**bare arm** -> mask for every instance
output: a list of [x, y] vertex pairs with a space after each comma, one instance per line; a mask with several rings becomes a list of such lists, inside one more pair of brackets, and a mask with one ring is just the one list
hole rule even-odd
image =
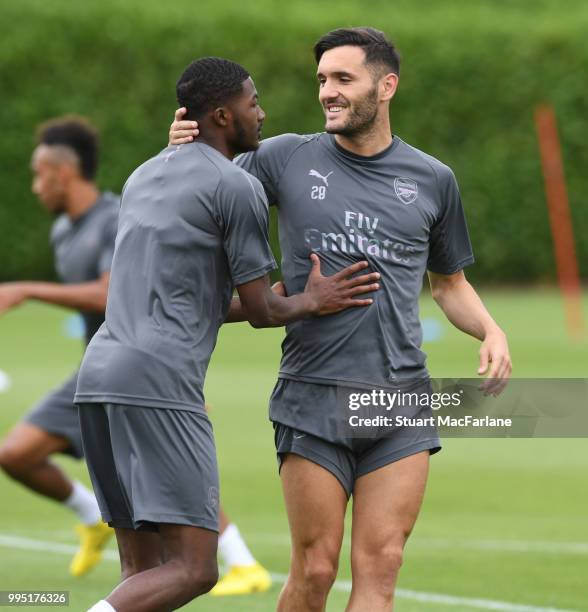
[[429, 280], [433, 297], [453, 325], [462, 331], [482, 341], [478, 374], [482, 375], [488, 372], [488, 379], [508, 379], [512, 370], [512, 365], [506, 336], [488, 312], [475, 290], [466, 279], [462, 270], [454, 274], [445, 275], [429, 272]]
[[377, 281], [380, 277], [379, 273], [370, 273], [355, 277], [351, 276], [367, 267], [367, 262], [363, 261], [352, 265], [331, 276], [327, 277], [321, 274], [319, 257], [315, 253], [311, 254], [312, 266], [304, 292], [286, 298], [279, 289], [272, 291], [267, 276], [249, 282], [237, 287], [243, 314], [253, 327], [273, 327], [310, 316], [318, 316], [335, 313], [350, 307], [368, 306], [373, 303], [373, 299], [358, 299], [354, 296], [364, 293], [376, 291], [379, 287]]
[[[248, 321], [247, 320], [246, 314], [241, 304], [241, 301], [239, 297], [233, 297], [231, 302], [229, 311], [225, 320], [225, 323], [231, 323]], [[278, 281], [271, 286], [271, 290], [278, 295], [284, 297], [286, 296], [286, 292], [285, 287], [282, 281]]]
[[240, 297], [233, 297], [230, 306], [229, 311], [226, 318], [224, 322], [229, 323], [242, 322], [247, 320], [245, 314], [241, 305]]
[[274, 295], [270, 289], [269, 278], [266, 276], [244, 284], [237, 287], [244, 318], [255, 328], [274, 327], [283, 325], [289, 322], [315, 314], [316, 306], [306, 293], [299, 294], [291, 297], [283, 297], [277, 296], [274, 300]]
[[105, 273], [95, 281], [76, 284], [66, 284], [29, 281], [0, 284], [0, 315], [26, 301], [31, 299], [83, 311], [91, 311], [101, 313], [105, 312], [109, 277], [109, 273]]

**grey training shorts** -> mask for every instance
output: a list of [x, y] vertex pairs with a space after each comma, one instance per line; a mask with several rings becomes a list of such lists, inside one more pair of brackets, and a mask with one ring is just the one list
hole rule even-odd
[[[374, 437], [343, 438], [338, 436], [333, 417], [337, 412], [337, 387], [284, 379], [279, 379], [274, 389], [270, 402], [270, 418], [273, 422], [276, 451], [280, 468], [286, 454], [296, 454], [316, 463], [332, 473], [341, 483], [348, 497], [352, 495], [355, 481], [362, 476], [403, 458], [425, 451], [433, 454], [442, 449], [436, 427], [406, 428]], [[430, 415], [430, 409], [426, 409], [421, 416]]]
[[77, 371], [60, 386], [47, 395], [23, 417], [23, 421], [31, 424], [48, 433], [68, 440], [70, 446], [63, 452], [79, 459], [83, 457], [83, 448], [77, 408], [73, 402], [77, 384]]
[[219, 487], [216, 454], [212, 426], [206, 415], [189, 411], [98, 403], [79, 405], [79, 414], [86, 461], [103, 519], [115, 528], [158, 531], [158, 524], [176, 524], [194, 526], [219, 532]]

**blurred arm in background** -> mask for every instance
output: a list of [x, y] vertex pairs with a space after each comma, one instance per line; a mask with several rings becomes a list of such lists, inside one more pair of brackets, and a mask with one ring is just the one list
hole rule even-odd
[[30, 281], [4, 283], [0, 284], [0, 314], [3, 314], [9, 310], [31, 299], [79, 310], [103, 313], [105, 311], [109, 278], [109, 273], [104, 273], [97, 280], [76, 284], [66, 284]]

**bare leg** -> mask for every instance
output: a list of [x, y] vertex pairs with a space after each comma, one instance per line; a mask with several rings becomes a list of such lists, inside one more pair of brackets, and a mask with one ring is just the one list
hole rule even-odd
[[393, 595], [406, 541], [414, 526], [422, 503], [428, 474], [429, 451], [424, 451], [397, 461], [365, 475], [356, 481], [354, 492], [351, 559], [352, 565], [352, 589], [347, 612], [383, 612], [393, 610]]
[[292, 552], [290, 573], [279, 598], [277, 610], [281, 612], [317, 612], [325, 609], [328, 594], [336, 577], [344, 527], [344, 520], [347, 503], [347, 496], [342, 486], [335, 476], [322, 467], [297, 455], [289, 454], [285, 457], [281, 470], [281, 479], [289, 522], [292, 542]]
[[[130, 576], [114, 589], [107, 599], [117, 612], [159, 612], [176, 609], [186, 604], [194, 598], [207, 592], [214, 586], [218, 577], [218, 571], [216, 562], [217, 536], [216, 532], [192, 526], [161, 524], [159, 526], [164, 559], [163, 563]], [[139, 559], [143, 552], [148, 551], [151, 556], [151, 562], [156, 562], [158, 552], [152, 545], [154, 541], [151, 534], [137, 532], [131, 536], [127, 533], [121, 533], [125, 559], [121, 562], [130, 567], [128, 559]], [[117, 538], [119, 533], [127, 530], [117, 530]]]
[[116, 528], [115, 531], [119, 552], [121, 567], [121, 582], [134, 575], [162, 564], [163, 562], [163, 555], [162, 540], [159, 533], [151, 532], [138, 532], [131, 529]]
[[65, 501], [72, 493], [72, 484], [59, 467], [49, 461], [48, 457], [53, 454], [68, 449], [69, 443], [67, 439], [49, 433], [29, 423], [19, 423], [15, 427], [0, 444], [0, 467], [11, 477], [30, 489], [44, 496], [60, 502]]

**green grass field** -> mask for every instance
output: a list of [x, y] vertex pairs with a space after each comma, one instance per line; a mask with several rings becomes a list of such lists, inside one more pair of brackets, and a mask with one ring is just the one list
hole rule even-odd
[[[441, 453], [432, 459], [431, 478], [421, 516], [408, 546], [396, 608], [399, 612], [476, 610], [485, 609], [535, 612], [546, 609], [588, 610], [588, 457], [586, 439], [546, 440], [449, 440]], [[226, 510], [238, 525], [258, 559], [276, 574], [287, 574], [289, 555], [288, 529], [276, 471], [272, 430], [266, 416], [267, 402], [277, 371], [282, 330], [257, 331], [242, 323], [223, 328], [208, 376], [207, 399], [214, 407], [211, 417], [215, 427], [221, 471], [222, 497]], [[70, 556], [67, 547], [75, 544], [72, 516], [60, 507], [35, 496], [0, 475], [0, 589], [58, 589], [71, 591], [70, 610], [80, 611], [107, 594], [118, 578], [114, 551], [92, 574], [80, 579], [71, 579], [67, 572]], [[69, 374], [80, 357], [80, 344], [61, 332], [69, 312], [32, 303], [0, 318], [0, 369], [11, 375], [12, 389], [0, 395], [0, 433], [5, 433], [30, 405]], [[509, 334], [516, 377], [588, 377], [588, 342], [566, 340], [561, 301], [556, 292], [546, 291], [482, 291], [488, 307]], [[453, 330], [427, 296], [422, 301], [422, 317], [438, 319], [442, 326], [442, 339], [425, 345], [432, 374], [439, 376], [476, 376], [478, 343]], [[218, 600], [206, 596], [186, 608], [209, 611], [273, 611], [280, 585], [278, 581], [268, 594]], [[329, 599], [329, 611], [344, 610], [349, 577], [349, 539], [345, 539], [338, 584]], [[84, 465], [65, 458], [59, 461], [69, 473], [88, 482]]]

